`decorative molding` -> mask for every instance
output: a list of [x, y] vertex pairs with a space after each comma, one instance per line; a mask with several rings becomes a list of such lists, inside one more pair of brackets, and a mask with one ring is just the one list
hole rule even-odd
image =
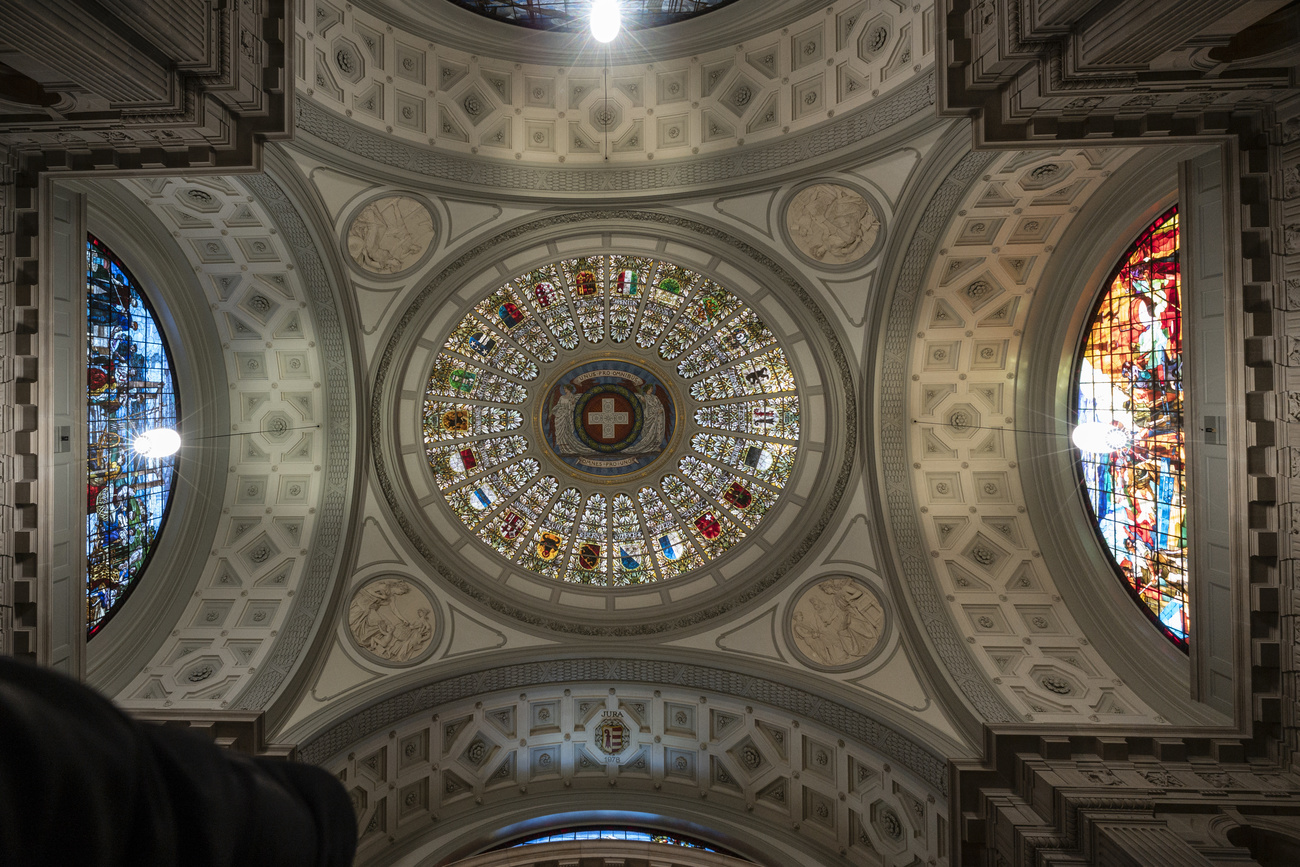
[[290, 250], [294, 251], [298, 274], [310, 302], [322, 357], [326, 359], [322, 393], [327, 402], [323, 417], [324, 457], [323, 490], [308, 570], [272, 654], [233, 705], [239, 709], [265, 709], [297, 665], [329, 597], [348, 533], [345, 528], [354, 506], [353, 488], [357, 449], [353, 411], [354, 388], [348, 362], [351, 355], [342, 316], [342, 299], [297, 205], [268, 173], [246, 177], [244, 183], [273, 219]]
[[[605, 656], [572, 658], [500, 666], [429, 682], [371, 705], [300, 744], [301, 760], [319, 765], [335, 761], [371, 736], [386, 736], [387, 732], [405, 721], [465, 701], [486, 700], [484, 695], [548, 686], [563, 687], [580, 693], [588, 683], [594, 695], [602, 685], [625, 684], [694, 690], [762, 704], [821, 725], [839, 737], [848, 738], [894, 762], [940, 794], [947, 794], [946, 762], [911, 737], [850, 706], [788, 684], [713, 667], [649, 659], [622, 659]], [[534, 702], [542, 697], [540, 693], [532, 695]], [[503, 705], [513, 699], [501, 698]]]
[[[1022, 866], [1041, 863], [1048, 850], [1063, 863], [1124, 863], [1105, 859], [1106, 847], [1123, 847], [1127, 830], [1156, 835], [1146, 854], [1161, 853], [1177, 864], [1223, 863], [1211, 855], [1233, 853], [1231, 860], [1248, 860], [1225, 833], [1229, 828], [1281, 822], [1293, 835], [1300, 831], [1300, 776], [1270, 763], [1248, 761], [1241, 742], [1228, 735], [1218, 739], [1210, 729], [1135, 733], [1109, 730], [1088, 738], [1046, 733], [1040, 728], [1018, 725], [987, 728], [982, 760], [954, 759], [950, 764], [951, 812], [964, 818], [952, 825], [954, 862], [966, 864], [993, 862]], [[1213, 835], [1197, 831], [1220, 816], [1228, 823]], [[1119, 835], [1118, 840], [1101, 840], [1106, 834]]]
[[[19, 480], [19, 469], [23, 463], [16, 449], [16, 442], [24, 413], [6, 412], [0, 423], [0, 454], [11, 456], [0, 471], [0, 655], [27, 656], [35, 651], [34, 634], [25, 628], [23, 641], [15, 645], [17, 615], [15, 590], [17, 543], [15, 483]], [[15, 181], [16, 159], [9, 149], [0, 143], [0, 406], [17, 408], [16, 391], [18, 385], [15, 269], [17, 256], [16, 193]]]
[[968, 152], [954, 165], [927, 203], [904, 256], [883, 323], [883, 356], [879, 378], [878, 457], [891, 533], [901, 576], [909, 592], [910, 601], [948, 675], [977, 712], [986, 722], [1009, 722], [1019, 718], [992, 687], [954, 627], [950, 613], [923, 552], [927, 551], [914, 504], [908, 457], [908, 373], [916, 312], [915, 306], [921, 296], [922, 283], [935, 257], [938, 241], [968, 189], [995, 158], [991, 153]]
[[[785, 576], [814, 546], [832, 518], [852, 478], [859, 422], [851, 363], [840, 344], [834, 326], [802, 285], [777, 262], [761, 251], [712, 226], [669, 214], [629, 210], [593, 211], [560, 214], [521, 224], [475, 246], [442, 269], [417, 295], [397, 322], [377, 367], [370, 427], [376, 478], [397, 523], [418, 552], [444, 580], [481, 605], [533, 627], [571, 635], [604, 636], [651, 635], [702, 624], [758, 596]], [[820, 513], [799, 525], [810, 529], [768, 572], [746, 583], [743, 590], [692, 607], [691, 613], [668, 617], [652, 614], [638, 621], [633, 611], [619, 612], [623, 624], [579, 622], [576, 609], [563, 618], [538, 612], [538, 607], [514, 604], [482, 583], [468, 579], [460, 570], [451, 568], [428, 541], [397, 495], [386, 437], [393, 419], [389, 403], [395, 386], [388, 382], [407, 338], [405, 333], [428, 315], [423, 308], [464, 270], [489, 260], [485, 258], [516, 239], [540, 237], [568, 228], [609, 227], [621, 223], [632, 226], [664, 226], [686, 231], [697, 243], [706, 242], [746, 258], [793, 297], [816, 325], [819, 337], [828, 349], [837, 379], [832, 388], [842, 403], [843, 430], [836, 432], [843, 444], [837, 467], [828, 468], [834, 479]]]
[[[1222, 2], [1133, 2], [1114, 6], [1097, 15], [1093, 3], [1045, 3], [1035, 0], [942, 0], [937, 18], [942, 55], [951, 58], [938, 82], [940, 114], [973, 117], [976, 142], [1095, 146], [1104, 140], [1160, 138], [1166, 142], [1224, 133], [1230, 128], [1229, 114], [1238, 110], [1256, 111], [1285, 97], [1293, 85], [1295, 56], [1276, 55], [1277, 67], [1255, 66], [1248, 57], [1238, 64], [1215, 59], [1215, 50], [1225, 48], [1235, 34], [1222, 32], [1220, 21], [1231, 6]], [[1244, 27], [1256, 23], [1248, 16], [1235, 24]]]
[[263, 143], [292, 136], [293, 0], [269, 0], [263, 3], [213, 3], [206, 0], [152, 0], [114, 4], [111, 14], [96, 4], [73, 0], [51, 6], [3, 0], [0, 13], [6, 22], [6, 41], [18, 55], [9, 64], [50, 78], [45, 81], [27, 80], [30, 103], [6, 101], [0, 106], [0, 137], [19, 153], [27, 170], [110, 172], [126, 170], [155, 173], [243, 170], [260, 167]]
[[[805, 7], [803, 17], [767, 34], [751, 34], [743, 43], [716, 41], [693, 52], [664, 50], [634, 59], [615, 49], [592, 51], [582, 35], [549, 63], [541, 62], [546, 41], [564, 37], [496, 24], [449, 8], [422, 9], [424, 16], [450, 19], [445, 28], [425, 39], [394, 25], [392, 16], [376, 16], [354, 5], [307, 0], [306, 17], [311, 24], [298, 35], [296, 83], [302, 98], [392, 138], [500, 164], [609, 166], [685, 160], [800, 133], [881, 99], [929, 73], [934, 61], [934, 6], [897, 4], [869, 10], [857, 0], [837, 0], [828, 6]], [[494, 45], [472, 48], [448, 35], [464, 35], [471, 44], [493, 29], [502, 33]], [[497, 52], [517, 52], [522, 45], [532, 52], [506, 61]], [[770, 18], [770, 10], [755, 9], [750, 19]], [[659, 28], [633, 35], [655, 41]]]
[[934, 77], [930, 72], [920, 75], [898, 90], [812, 130], [783, 137], [773, 142], [750, 145], [727, 154], [702, 155], [696, 159], [664, 162], [637, 168], [608, 166], [539, 168], [409, 144], [343, 117], [309, 100], [298, 101], [296, 130], [322, 142], [369, 161], [449, 185], [462, 194], [467, 187], [507, 190], [514, 196], [584, 198], [595, 192], [605, 197], [699, 193], [702, 188], [752, 182], [757, 174], [772, 174], [862, 147], [864, 142], [922, 114], [934, 105]]

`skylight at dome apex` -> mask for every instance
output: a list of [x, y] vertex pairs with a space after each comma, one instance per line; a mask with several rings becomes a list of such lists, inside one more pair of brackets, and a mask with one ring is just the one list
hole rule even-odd
[[[588, 17], [593, 0], [447, 0], [453, 4], [493, 19], [532, 29], [566, 31], [585, 31], [588, 26]], [[660, 26], [687, 20], [730, 4], [735, 0], [619, 0], [618, 4], [624, 27], [632, 30]]]

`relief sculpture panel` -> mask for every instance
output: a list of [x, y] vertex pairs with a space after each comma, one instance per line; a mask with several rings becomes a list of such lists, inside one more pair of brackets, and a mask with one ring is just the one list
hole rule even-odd
[[406, 273], [423, 262], [432, 248], [436, 233], [433, 218], [428, 208], [417, 199], [407, 196], [388, 196], [373, 200], [360, 209], [352, 219], [346, 231], [346, 248], [351, 259], [358, 268], [371, 274], [390, 277]]
[[392, 577], [384, 577], [368, 582], [354, 592], [348, 611], [348, 628], [355, 645], [367, 655], [385, 664], [406, 665], [421, 661], [437, 645], [438, 621], [435, 605], [424, 590], [408, 580]]
[[815, 264], [836, 268], [858, 264], [876, 249], [881, 236], [879, 209], [857, 190], [841, 184], [823, 183], [805, 187], [797, 192], [788, 202], [785, 213], [785, 227], [794, 246]]
[[883, 602], [874, 590], [862, 581], [846, 576], [828, 576], [806, 586], [794, 599], [787, 612], [786, 633], [787, 642], [798, 658], [810, 667], [826, 671], [846, 671], [861, 666], [883, 649], [888, 617]]

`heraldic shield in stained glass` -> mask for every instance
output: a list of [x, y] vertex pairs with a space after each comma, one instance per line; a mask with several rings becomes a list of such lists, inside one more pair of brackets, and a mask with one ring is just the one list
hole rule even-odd
[[87, 557], [87, 626], [92, 637], [118, 608], [137, 581], [152, 552], [169, 505], [176, 469], [176, 457], [144, 457], [131, 446], [136, 435], [158, 428], [178, 428], [178, 406], [171, 362], [159, 323], [134, 278], [99, 240], [90, 236], [87, 245], [87, 373], [87, 484], [86, 507]]
[[1190, 618], [1187, 587], [1187, 535], [1184, 481], [1185, 447], [1183, 424], [1182, 331], [1178, 211], [1174, 207], [1157, 219], [1125, 253], [1098, 305], [1085, 340], [1078, 368], [1077, 424], [1103, 424], [1113, 451], [1083, 453], [1081, 468], [1097, 528], [1128, 589], [1163, 632], [1179, 646], [1186, 648]]
[[567, 259], [537, 268], [487, 292], [447, 335], [430, 373], [424, 401], [423, 434], [428, 464], [448, 506], [483, 543], [530, 572], [564, 581], [603, 586], [642, 584], [685, 574], [724, 554], [754, 530], [778, 500], [794, 468], [800, 437], [800, 402], [794, 370], [768, 323], [738, 296], [701, 273], [664, 261], [632, 255], [598, 255]]

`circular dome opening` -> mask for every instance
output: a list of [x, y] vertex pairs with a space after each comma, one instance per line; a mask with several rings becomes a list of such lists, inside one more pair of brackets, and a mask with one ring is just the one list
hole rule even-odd
[[[490, 0], [447, 0], [455, 5], [496, 20], [536, 30], [582, 31], [587, 30], [592, 0]], [[694, 18], [730, 4], [736, 0], [620, 0], [619, 5], [623, 27], [634, 30], [663, 26]]]
[[684, 575], [720, 557], [754, 532], [781, 498], [799, 455], [801, 402], [797, 378], [777, 335], [762, 314], [717, 281], [671, 261], [643, 256], [614, 254], [571, 257], [536, 268], [488, 290], [442, 339], [424, 394], [423, 442], [432, 480], [446, 504], [478, 540], [515, 565], [542, 577], [594, 586], [625, 586], [651, 583]]

